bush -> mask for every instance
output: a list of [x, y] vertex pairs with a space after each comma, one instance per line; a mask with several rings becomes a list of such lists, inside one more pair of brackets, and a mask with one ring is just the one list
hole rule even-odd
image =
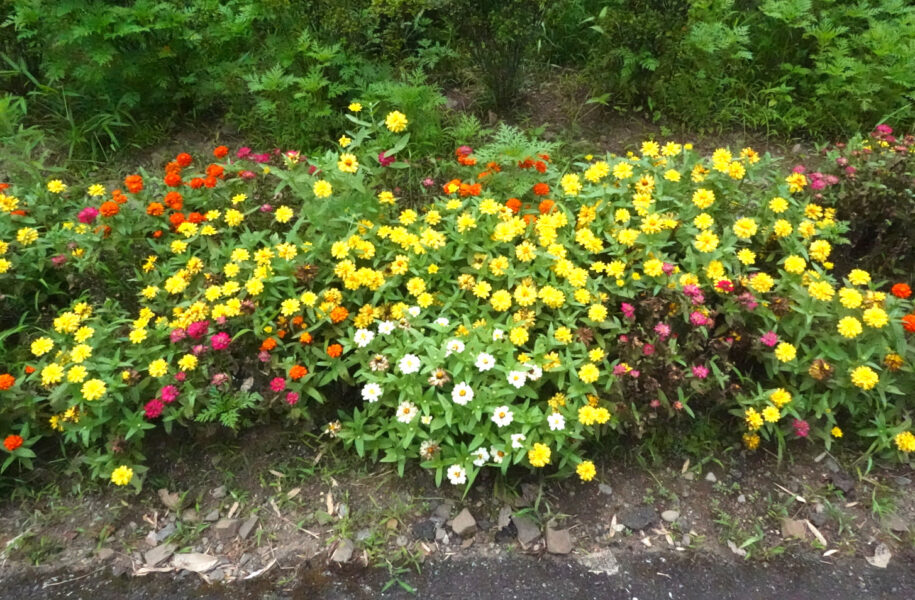
[[[674, 427], [700, 413], [730, 420], [749, 450], [768, 440], [781, 450], [790, 439], [816, 438], [828, 448], [839, 439], [871, 443], [869, 450], [904, 460], [915, 448], [911, 430], [912, 343], [905, 333], [915, 329], [910, 289], [903, 282], [886, 289], [859, 268], [834, 276], [833, 247], [846, 229], [830, 209], [805, 198], [812, 181], [747, 148], [699, 156], [689, 144], [644, 142], [640, 155], [585, 157], [568, 163], [547, 146], [505, 126], [478, 150], [462, 145], [444, 165], [409, 153], [414, 125], [409, 115], [367, 102], [346, 114], [353, 127], [337, 145], [320, 155], [215, 148], [215, 162], [182, 154], [166, 165], [164, 176], [141, 173], [126, 177], [121, 190], [24, 181], [4, 190], [0, 228], [3, 286], [57, 272], [64, 281], [92, 268], [102, 290], [89, 290], [7, 332], [0, 360], [0, 423], [12, 438], [9, 461], [28, 460], [36, 438], [54, 435], [83, 448], [92, 471], [121, 485], [141, 482], [142, 436], [152, 426], [217, 421], [232, 429], [275, 415], [301, 421], [314, 403], [325, 402], [340, 415], [324, 429], [364, 454], [404, 467], [410, 459], [457, 485], [472, 482], [481, 469], [522, 465], [593, 477], [589, 443], [626, 443], [626, 437]], [[400, 207], [395, 184], [413, 181], [426, 206]], [[354, 387], [357, 398], [327, 393], [336, 382]]]

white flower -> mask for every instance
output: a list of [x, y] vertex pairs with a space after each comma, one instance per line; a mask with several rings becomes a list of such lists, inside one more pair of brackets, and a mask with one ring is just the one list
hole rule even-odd
[[501, 464], [505, 458], [506, 454], [503, 450], [500, 450], [493, 446], [490, 449], [491, 460], [496, 464]]
[[400, 371], [404, 374], [412, 374], [417, 372], [420, 370], [421, 364], [420, 360], [415, 354], [405, 354], [400, 360], [398, 364]]
[[470, 386], [465, 382], [461, 382], [455, 386], [452, 391], [452, 399], [455, 403], [463, 406], [470, 402], [474, 397], [474, 392]]
[[509, 425], [513, 420], [513, 413], [508, 406], [503, 405], [494, 409], [491, 420], [500, 428]]
[[447, 473], [449, 481], [454, 485], [460, 485], [466, 483], [466, 472], [464, 468], [459, 465], [453, 465], [449, 467]]
[[526, 435], [519, 433], [511, 435], [511, 445], [513, 449], [521, 449], [524, 447], [523, 443], [526, 439]]
[[432, 421], [434, 416], [430, 415], [423, 415], [420, 419], [422, 424], [425, 425], [429, 425]]
[[550, 430], [563, 430], [565, 426], [565, 422], [564, 418], [561, 414], [557, 413], [551, 413], [547, 418]]
[[527, 378], [531, 381], [537, 381], [542, 376], [543, 372], [542, 368], [532, 363], [525, 363], [524, 366], [528, 368]]
[[493, 356], [487, 353], [483, 352], [478, 355], [476, 359], [475, 365], [481, 373], [492, 369], [495, 365], [495, 360]]
[[524, 386], [526, 379], [526, 373], [519, 371], [510, 371], [507, 377], [508, 382], [513, 386], [519, 389]]
[[404, 401], [397, 407], [397, 420], [403, 423], [409, 423], [418, 415], [418, 408], [412, 402]]
[[390, 334], [394, 331], [395, 327], [395, 323], [391, 321], [384, 321], [379, 324], [378, 329], [379, 334], [384, 335]]
[[444, 317], [440, 317], [434, 321], [436, 325], [438, 325], [442, 327], [447, 327], [450, 323], [448, 319]]
[[473, 463], [476, 466], [482, 466], [490, 459], [488, 451], [482, 447], [471, 453], [471, 456], [475, 457]]
[[363, 399], [371, 403], [375, 402], [382, 396], [383, 391], [380, 385], [376, 383], [369, 383], [363, 387], [361, 394]]
[[367, 346], [373, 339], [375, 334], [371, 331], [366, 329], [358, 329], [354, 336], [354, 341], [358, 347], [363, 348]]
[[494, 329], [493, 332], [492, 337], [493, 341], [499, 341], [503, 339], [504, 337], [504, 331], [500, 329]]
[[465, 346], [463, 342], [459, 340], [450, 340], [446, 346], [446, 356], [453, 354], [459, 354], [463, 352], [465, 348]]
[[407, 309], [407, 310], [410, 315], [414, 317], [420, 316], [419, 315], [421, 311], [421, 310], [419, 306], [412, 306]]

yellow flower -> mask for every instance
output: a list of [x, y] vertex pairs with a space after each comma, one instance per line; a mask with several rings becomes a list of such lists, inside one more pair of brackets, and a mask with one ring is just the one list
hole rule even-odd
[[831, 300], [834, 296], [835, 292], [830, 283], [826, 281], [817, 281], [811, 283], [808, 287], [808, 292], [810, 296], [820, 301], [826, 302]]
[[881, 328], [888, 324], [888, 315], [884, 310], [878, 307], [873, 307], [865, 310], [863, 314], [863, 321], [869, 326], [873, 328]]
[[793, 228], [789, 221], [783, 219], [779, 219], [774, 223], [773, 227], [773, 231], [777, 237], [783, 238], [789, 236], [793, 232]]
[[133, 344], [139, 344], [143, 342], [147, 337], [147, 330], [144, 328], [138, 328], [130, 331], [128, 337], [129, 341]]
[[879, 381], [879, 376], [874, 370], [867, 366], [858, 366], [851, 373], [851, 379], [853, 384], [858, 387], [865, 390], [869, 390], [875, 387]]
[[67, 190], [67, 185], [60, 180], [55, 179], [48, 182], [47, 187], [48, 191], [53, 192], [51, 193], [59, 194]]
[[96, 400], [102, 397], [106, 391], [106, 384], [101, 379], [91, 379], [82, 384], [81, 391], [85, 400], [90, 401]]
[[282, 223], [286, 223], [291, 220], [294, 215], [294, 211], [289, 207], [284, 205], [277, 208], [275, 214], [275, 218], [277, 222]]
[[791, 344], [786, 342], [782, 342], [778, 344], [774, 353], [776, 358], [783, 363], [791, 362], [796, 356], [796, 348]]
[[342, 153], [337, 163], [337, 166], [340, 171], [353, 174], [357, 172], [359, 167], [359, 164], [356, 156], [350, 153]]
[[582, 481], [587, 482], [593, 480], [596, 475], [596, 469], [594, 463], [588, 460], [589, 461], [584, 461], [578, 464], [576, 468], [576, 472]]
[[648, 157], [655, 158], [659, 156], [660, 152], [660, 147], [658, 143], [653, 141], [646, 141], [641, 144], [641, 154]]
[[554, 336], [557, 341], [563, 344], [569, 344], [572, 340], [572, 334], [571, 330], [567, 327], [562, 326], [556, 329], [554, 333]]
[[807, 184], [807, 180], [804, 174], [800, 173], [793, 173], [784, 180], [789, 184], [789, 193], [794, 193], [802, 191]]
[[589, 307], [588, 316], [589, 319], [596, 322], [602, 322], [606, 320], [608, 313], [607, 309], [602, 305], [596, 304]]
[[165, 360], [160, 358], [153, 361], [149, 364], [148, 369], [150, 376], [155, 377], [161, 377], [165, 375], [168, 371], [168, 364]]
[[871, 280], [870, 274], [866, 271], [859, 269], [853, 269], [848, 276], [848, 280], [854, 285], [864, 285], [868, 284]]
[[840, 303], [846, 308], [852, 309], [858, 307], [862, 304], [863, 298], [860, 292], [852, 288], [843, 288], [839, 290], [839, 295]]
[[817, 240], [812, 242], [809, 248], [810, 257], [819, 262], [825, 262], [828, 258], [831, 252], [831, 244], [825, 240]]
[[741, 239], [749, 239], [757, 232], [758, 228], [757, 224], [753, 219], [747, 218], [741, 218], [736, 221], [733, 226], [733, 230], [736, 236]]
[[737, 257], [740, 262], [745, 265], [751, 265], [755, 263], [756, 256], [755, 253], [748, 249], [744, 248], [737, 253]]
[[40, 337], [32, 342], [30, 348], [33, 355], [39, 357], [50, 351], [54, 347], [54, 342], [50, 339], [46, 337]]
[[37, 230], [29, 227], [23, 227], [18, 230], [16, 238], [19, 243], [24, 246], [27, 246], [35, 242], [39, 236]]
[[348, 105], [348, 109], [352, 112], [357, 113], [361, 111], [363, 107], [362, 107], [361, 103], [356, 102], [352, 102]]
[[714, 224], [714, 218], [707, 213], [702, 213], [694, 218], [693, 223], [696, 227], [703, 230], [712, 227]]
[[631, 164], [625, 161], [616, 164], [613, 168], [613, 175], [616, 179], [621, 180], [625, 179], [633, 175], [633, 168]]
[[535, 467], [543, 467], [550, 463], [551, 451], [549, 447], [541, 443], [535, 443], [532, 449], [528, 453], [528, 459], [531, 465]]
[[899, 450], [905, 453], [910, 453], [915, 452], [915, 436], [909, 431], [905, 431], [897, 434], [894, 438], [894, 442]]
[[789, 206], [788, 201], [781, 197], [774, 197], [769, 203], [769, 208], [773, 213], [779, 214], [787, 210]]
[[129, 467], [123, 465], [116, 468], [112, 473], [110, 478], [112, 483], [119, 486], [127, 486], [131, 481], [134, 474], [133, 470]]
[[285, 299], [281, 304], [281, 313], [285, 316], [292, 316], [300, 310], [300, 302], [295, 299]]
[[85, 344], [79, 344], [73, 348], [70, 353], [70, 357], [72, 361], [78, 364], [82, 362], [88, 358], [92, 355], [92, 348]]
[[511, 329], [509, 336], [510, 341], [516, 346], [520, 346], [527, 342], [529, 338], [529, 335], [526, 329], [522, 327], [516, 327]]
[[577, 196], [582, 189], [582, 185], [577, 174], [566, 174], [561, 178], [560, 183], [566, 196]]
[[235, 209], [228, 209], [224, 215], [224, 219], [227, 224], [231, 227], [235, 227], [242, 223], [244, 219], [244, 214], [239, 211]]
[[769, 399], [774, 405], [780, 409], [785, 405], [791, 402], [792, 398], [792, 394], [783, 388], [778, 388], [770, 393]]
[[313, 188], [313, 192], [317, 198], [326, 198], [332, 195], [333, 191], [332, 185], [328, 181], [324, 180], [319, 180], [314, 183]]
[[750, 431], [755, 431], [761, 428], [764, 422], [762, 415], [753, 408], [749, 408], [745, 410], [745, 422]]
[[585, 383], [593, 383], [599, 378], [600, 372], [597, 366], [591, 363], [586, 363], [578, 370], [578, 376], [581, 381]]
[[378, 195], [378, 199], [381, 204], [387, 204], [392, 205], [396, 203], [396, 199], [393, 193], [389, 191], [381, 191]]
[[770, 291], [775, 284], [775, 280], [767, 274], [762, 272], [758, 272], [749, 280], [749, 284], [752, 289], [760, 293], [765, 293]]
[[802, 274], [806, 268], [806, 261], [801, 256], [794, 255], [786, 257], [784, 265], [785, 271], [795, 274]]
[[762, 410], [762, 416], [766, 422], [774, 423], [779, 420], [781, 415], [779, 409], [773, 406], [768, 406]]
[[742, 440], [747, 449], [752, 451], [757, 449], [760, 443], [761, 439], [759, 435], [755, 433], [750, 433], [748, 432], [743, 434]]
[[40, 374], [42, 382], [42, 385], [49, 386], [62, 381], [64, 376], [64, 369], [58, 363], [50, 363], [43, 368]]
[[508, 291], [500, 290], [492, 294], [490, 302], [494, 309], [500, 312], [506, 311], [511, 307], [512, 301], [511, 295]]
[[843, 437], [843, 432], [838, 426], [834, 426], [831, 430], [830, 433], [833, 437], [838, 439]]
[[406, 128], [408, 124], [408, 119], [404, 114], [398, 111], [393, 111], [388, 113], [385, 119], [385, 126], [391, 131], [397, 133], [403, 132]]
[[715, 200], [715, 196], [714, 191], [702, 188], [699, 188], [693, 193], [692, 200], [695, 205], [701, 209], [705, 209], [712, 205]]
[[100, 184], [94, 184], [89, 186], [88, 191], [88, 195], [92, 197], [100, 197], [106, 195], [106, 190], [104, 186]]
[[339, 138], [338, 143], [339, 143], [341, 147], [345, 148], [351, 144], [352, 141], [353, 140], [345, 135], [343, 135]]
[[186, 354], [179, 359], [178, 364], [179, 368], [183, 371], [189, 371], [193, 370], [197, 367], [198, 361], [197, 357], [192, 354]]
[[79, 383], [83, 381], [88, 375], [88, 371], [84, 366], [80, 365], [76, 365], [67, 370], [67, 381], [71, 383]]
[[838, 332], [845, 338], [854, 338], [862, 332], [862, 325], [855, 317], [847, 316], [839, 320], [837, 327]]
[[708, 230], [704, 230], [698, 235], [696, 237], [693, 243], [696, 248], [701, 252], [706, 253], [712, 252], [717, 248], [719, 241], [718, 236]]

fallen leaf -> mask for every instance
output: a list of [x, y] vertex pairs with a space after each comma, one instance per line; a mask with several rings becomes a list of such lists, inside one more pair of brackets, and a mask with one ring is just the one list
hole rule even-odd
[[275, 476], [279, 478], [282, 478], [286, 476], [282, 473], [272, 469], [271, 468], [268, 472]]
[[301, 492], [301, 487], [297, 487], [287, 492], [286, 497], [287, 499], [291, 499], [295, 497]]
[[747, 553], [745, 549], [740, 548], [732, 541], [728, 539], [727, 544], [730, 550], [735, 554], [742, 557], [746, 557]]
[[824, 547], [828, 546], [828, 543], [826, 539], [822, 534], [809, 520], [804, 520], [807, 527]]
[[831, 549], [824, 552], [823, 557], [829, 557], [839, 551], [835, 549]]
[[880, 543], [875, 549], [875, 554], [871, 557], [866, 557], [866, 561], [871, 565], [878, 568], [886, 568], [892, 555], [888, 547], [884, 543]]
[[682, 466], [681, 471], [681, 473], [686, 473], [690, 465], [690, 459], [686, 459]]
[[327, 513], [332, 516], [334, 515], [334, 502], [332, 492], [328, 491], [325, 498], [326, 502]]
[[186, 553], [184, 554], [177, 554], [173, 556], [172, 563], [175, 568], [190, 571], [197, 573], [204, 573], [214, 568], [220, 559], [217, 557], [201, 553]]

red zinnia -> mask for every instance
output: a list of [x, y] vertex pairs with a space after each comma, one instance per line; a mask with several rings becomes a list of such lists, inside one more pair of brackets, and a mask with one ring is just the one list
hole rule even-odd
[[133, 193], [137, 193], [143, 190], [143, 180], [141, 176], [135, 174], [125, 177], [124, 181], [125, 185], [129, 192]]
[[23, 445], [24, 440], [20, 435], [11, 434], [6, 437], [3, 443], [4, 447], [10, 452], [12, 452]]
[[206, 169], [206, 174], [211, 177], [221, 177], [224, 173], [224, 169], [221, 165], [215, 164], [209, 164]]
[[332, 358], [337, 358], [342, 355], [343, 347], [339, 344], [331, 344], [327, 349], [327, 354]]
[[915, 314], [908, 314], [902, 318], [903, 325], [906, 331], [911, 333], [915, 333]]
[[203, 185], [208, 188], [213, 188], [216, 186], [217, 182], [217, 178], [212, 176], [207, 176], [203, 181]]
[[0, 391], [9, 390], [15, 383], [15, 377], [8, 373], [3, 373], [5, 374], [0, 374]]
[[213, 155], [218, 158], [223, 158], [227, 155], [229, 151], [228, 147], [222, 145], [217, 147], [213, 151]]
[[198, 224], [206, 220], [206, 216], [198, 212], [191, 212], [188, 216], [187, 220], [192, 223]]
[[203, 179], [199, 177], [196, 177], [191, 180], [190, 184], [189, 184], [192, 189], [198, 189], [202, 187], [203, 187], [204, 183]]
[[179, 226], [186, 220], [184, 214], [180, 212], [177, 212], [170, 215], [169, 220], [172, 225], [177, 228]]
[[33, 367], [35, 366], [27, 365], [24, 370], [26, 374], [31, 374], [35, 372], [37, 368]]
[[551, 212], [556, 204], [552, 200], [548, 199], [544, 199], [538, 204], [538, 209], [541, 214], [547, 214]]
[[544, 183], [538, 183], [533, 186], [533, 192], [535, 195], [542, 196], [549, 194], [550, 188], [548, 184]]
[[192, 162], [192, 158], [190, 154], [186, 153], [181, 153], [177, 155], [175, 161], [182, 167], [188, 167]]
[[177, 187], [181, 185], [182, 181], [181, 175], [177, 173], [168, 173], [164, 178], [164, 182], [167, 186], [172, 187]]
[[891, 289], [891, 293], [895, 296], [902, 299], [906, 299], [910, 297], [912, 293], [912, 291], [909, 285], [904, 283], [898, 283], [893, 285]]

